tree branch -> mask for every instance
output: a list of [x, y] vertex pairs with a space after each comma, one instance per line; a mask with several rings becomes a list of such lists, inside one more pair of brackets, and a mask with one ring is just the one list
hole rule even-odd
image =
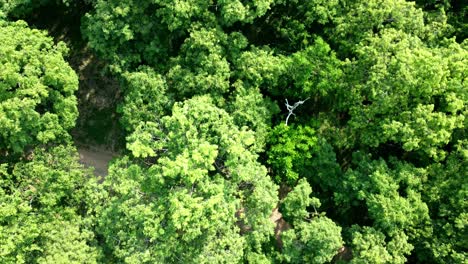
[[290, 116], [293, 115], [295, 116], [296, 115], [292, 112], [300, 105], [301, 105], [309, 99], [311, 97], [309, 97], [304, 100], [299, 101], [295, 103], [293, 104], [295, 105], [290, 105], [287, 99], [285, 99], [286, 101], [285, 106], [286, 104], [287, 109], [289, 112], [288, 114], [285, 122], [286, 126], [288, 125], [288, 121]]

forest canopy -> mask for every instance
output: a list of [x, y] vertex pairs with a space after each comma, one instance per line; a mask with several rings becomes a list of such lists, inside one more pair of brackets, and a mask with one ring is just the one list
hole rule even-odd
[[[468, 256], [468, 42], [468, 5], [462, 1], [349, 0], [314, 1], [282, 0], [179, 0], [40, 0], [0, 0], [0, 263], [466, 263]], [[84, 165], [79, 152], [82, 144], [80, 123], [90, 124], [91, 134], [115, 128], [119, 147], [104, 176]], [[87, 123], [97, 108], [86, 108], [100, 93], [112, 100], [110, 113]], [[98, 61], [99, 73], [87, 70], [91, 60]], [[117, 119], [118, 127], [108, 128], [110, 119]]]

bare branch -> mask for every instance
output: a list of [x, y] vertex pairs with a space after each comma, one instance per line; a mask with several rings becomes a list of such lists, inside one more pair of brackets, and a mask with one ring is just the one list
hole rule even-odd
[[285, 122], [286, 126], [288, 125], [288, 121], [290, 116], [293, 115], [295, 116], [296, 115], [292, 112], [300, 105], [301, 105], [307, 101], [310, 97], [309, 97], [304, 100], [299, 101], [295, 103], [293, 104], [295, 105], [290, 105], [287, 99], [285, 99], [286, 103], [285, 102], [286, 107], [289, 112]]

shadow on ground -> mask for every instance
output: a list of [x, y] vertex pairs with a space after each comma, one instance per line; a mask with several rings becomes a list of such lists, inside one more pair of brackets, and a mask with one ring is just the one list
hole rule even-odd
[[[40, 7], [33, 11], [32, 15], [27, 18], [21, 18], [27, 21], [30, 27], [48, 31], [49, 35], [53, 37], [56, 42], [61, 41], [65, 42], [70, 49], [69, 55], [66, 59], [79, 77], [79, 89], [77, 93], [79, 114], [75, 127], [71, 132], [80, 154], [80, 158], [85, 165], [94, 167], [96, 175], [107, 175], [107, 164], [112, 158], [116, 157], [120, 150], [124, 148], [124, 133], [119, 124], [119, 116], [116, 112], [116, 108], [121, 99], [121, 95], [118, 81], [108, 73], [106, 63], [98, 59], [88, 46], [81, 33], [81, 18], [90, 10], [91, 6], [66, 7], [58, 4], [53, 5]], [[76, 12], [77, 7], [81, 12]]]

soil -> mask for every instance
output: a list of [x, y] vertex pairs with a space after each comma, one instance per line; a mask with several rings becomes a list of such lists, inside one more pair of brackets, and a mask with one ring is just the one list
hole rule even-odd
[[94, 172], [97, 176], [101, 176], [105, 177], [108, 173], [108, 165], [111, 160], [117, 157], [117, 154], [101, 148], [93, 148], [79, 147], [78, 150], [80, 158], [80, 162], [86, 166], [94, 168]]
[[283, 219], [282, 215], [279, 211], [277, 206], [270, 216], [270, 221], [274, 222], [275, 224], [275, 234], [276, 244], [278, 248], [282, 249], [283, 247], [283, 243], [281, 237], [281, 233], [290, 229], [291, 229], [291, 225]]

